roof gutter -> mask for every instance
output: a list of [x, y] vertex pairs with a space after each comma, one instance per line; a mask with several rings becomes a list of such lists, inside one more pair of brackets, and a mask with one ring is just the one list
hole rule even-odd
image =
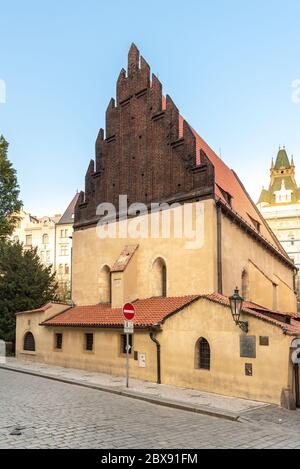
[[219, 294], [223, 294], [222, 270], [222, 208], [219, 204], [217, 207], [217, 274], [218, 288], [218, 292]]
[[[50, 323], [50, 321], [46, 320], [46, 321], [39, 324], [39, 326], [50, 327], [57, 327], [76, 328], [80, 328], [85, 329], [83, 328], [98, 329], [109, 329], [118, 330], [122, 331], [124, 328], [124, 324], [86, 324], [80, 323], [82, 324], [62, 323]], [[149, 325], [135, 325], [135, 329], [138, 330], [151, 330], [153, 326]]]

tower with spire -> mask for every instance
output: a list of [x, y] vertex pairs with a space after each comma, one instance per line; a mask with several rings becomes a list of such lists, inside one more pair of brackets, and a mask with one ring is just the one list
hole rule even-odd
[[[275, 163], [273, 159], [272, 160], [270, 171], [270, 182], [268, 190], [263, 188], [257, 205], [262, 214], [281, 243], [283, 247], [295, 264], [298, 269], [300, 269], [300, 189], [297, 185], [295, 174], [295, 170], [294, 157], [289, 158], [285, 147], [279, 149]], [[296, 287], [298, 294], [298, 309], [300, 309], [300, 276], [298, 275], [296, 279]]]
[[263, 188], [257, 205], [260, 208], [276, 205], [287, 204], [295, 204], [300, 203], [300, 188], [298, 188], [295, 176], [295, 168], [293, 155], [290, 162], [287, 152], [284, 146], [283, 149], [279, 148], [275, 164], [273, 159], [272, 159], [270, 171], [270, 182], [269, 189], [267, 190]]

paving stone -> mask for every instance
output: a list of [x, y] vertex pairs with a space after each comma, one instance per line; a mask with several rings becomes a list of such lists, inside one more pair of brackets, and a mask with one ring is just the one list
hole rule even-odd
[[[117, 395], [0, 369], [0, 448], [121, 448], [228, 448], [293, 448], [300, 447], [300, 412], [288, 412], [273, 406], [247, 411], [238, 422], [230, 421], [217, 418], [154, 405], [149, 403], [130, 399]], [[20, 437], [8, 435], [17, 427], [22, 428]]]

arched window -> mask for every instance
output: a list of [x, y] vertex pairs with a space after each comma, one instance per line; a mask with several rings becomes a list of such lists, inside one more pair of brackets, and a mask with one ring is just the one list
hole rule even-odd
[[246, 269], [244, 269], [242, 273], [242, 297], [246, 300], [250, 299], [249, 298], [249, 275]]
[[195, 351], [195, 367], [199, 369], [208, 370], [210, 370], [210, 366], [211, 356], [210, 347], [208, 342], [205, 338], [201, 338], [197, 341]]
[[27, 332], [24, 337], [24, 345], [23, 347], [24, 351], [35, 351], [35, 340], [33, 335], [31, 332]]
[[99, 297], [100, 303], [110, 303], [111, 301], [111, 279], [110, 270], [109, 266], [106, 265], [101, 268], [99, 278], [99, 287], [100, 299]]
[[152, 270], [151, 274], [152, 280], [152, 296], [155, 297], [166, 297], [167, 295], [167, 270], [165, 261], [161, 258], [157, 258], [154, 262], [152, 266]]

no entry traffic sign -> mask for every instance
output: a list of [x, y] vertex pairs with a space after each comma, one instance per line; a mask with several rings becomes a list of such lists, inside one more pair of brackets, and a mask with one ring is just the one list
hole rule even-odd
[[134, 319], [135, 314], [135, 310], [134, 306], [130, 303], [128, 303], [123, 306], [123, 314], [126, 320], [131, 321]]
[[129, 335], [133, 334], [134, 330], [134, 325], [132, 321], [133, 321], [135, 314], [135, 310], [134, 306], [130, 303], [126, 303], [123, 307], [122, 311], [125, 319], [124, 326], [124, 332], [126, 336], [126, 386], [128, 389], [129, 385], [129, 354], [130, 348]]

